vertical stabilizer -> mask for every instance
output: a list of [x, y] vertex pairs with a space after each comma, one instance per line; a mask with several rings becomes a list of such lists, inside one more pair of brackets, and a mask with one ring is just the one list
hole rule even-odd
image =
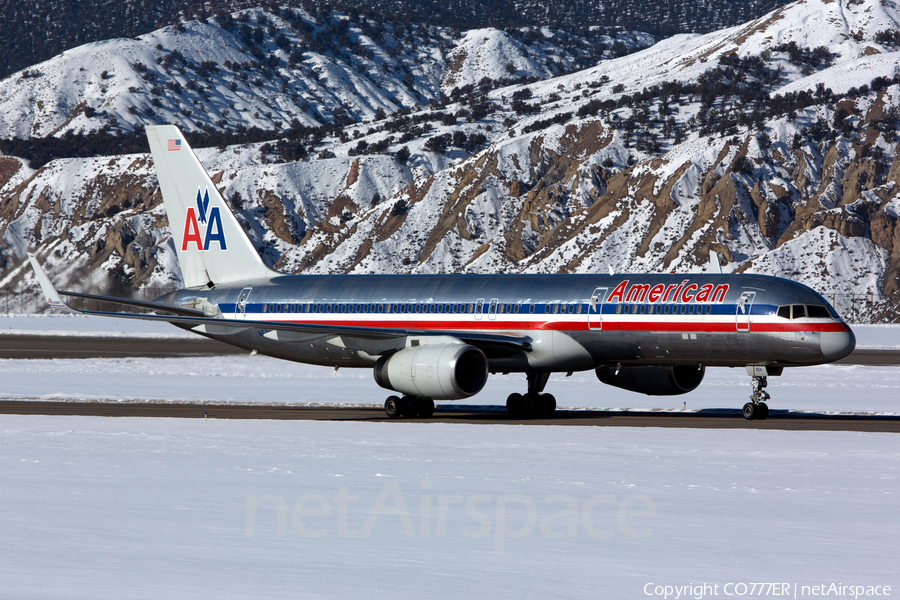
[[250, 280], [271, 278], [280, 274], [266, 266], [178, 128], [172, 125], [146, 126], [146, 131], [185, 285], [190, 288]]

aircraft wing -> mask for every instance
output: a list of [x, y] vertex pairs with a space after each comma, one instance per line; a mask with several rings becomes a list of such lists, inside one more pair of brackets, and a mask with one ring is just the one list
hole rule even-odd
[[[325, 324], [228, 319], [211, 316], [202, 311], [158, 303], [72, 292], [60, 292], [55, 289], [35, 257], [29, 253], [29, 258], [41, 288], [51, 308], [76, 312], [87, 315], [164, 322], [187, 327], [198, 333], [214, 335], [230, 335], [253, 329], [267, 331], [283, 332], [317, 337], [340, 336], [370, 340], [385, 340], [413, 336], [451, 336], [473, 345], [489, 344], [510, 346], [527, 351], [531, 350], [531, 338], [525, 335], [460, 331], [437, 331], [418, 329], [362, 327]], [[170, 314], [129, 313], [75, 309], [61, 300], [62, 295], [145, 309]]]

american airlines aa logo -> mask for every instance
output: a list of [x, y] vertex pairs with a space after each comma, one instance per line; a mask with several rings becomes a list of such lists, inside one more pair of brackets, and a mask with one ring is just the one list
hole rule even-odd
[[[201, 192], [199, 188], [196, 200], [197, 207], [189, 207], [187, 211], [182, 246], [182, 252], [187, 251], [190, 243], [195, 243], [198, 250], [203, 251], [209, 250], [212, 243], [217, 241], [221, 250], [227, 250], [226, 242], [221, 219], [220, 208], [216, 206], [209, 207], [210, 200], [208, 190], [201, 196]], [[205, 235], [201, 235], [201, 224], [205, 226]]]

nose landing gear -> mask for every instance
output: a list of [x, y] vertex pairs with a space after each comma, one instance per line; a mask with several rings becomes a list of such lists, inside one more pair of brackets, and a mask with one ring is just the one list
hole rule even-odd
[[744, 405], [742, 411], [742, 416], [748, 420], [765, 420], [768, 416], [769, 410], [766, 402], [771, 398], [768, 392], [763, 389], [767, 387], [767, 375], [781, 375], [781, 368], [769, 368], [758, 366], [748, 365], [747, 370], [752, 379], [752, 391], [749, 402]]

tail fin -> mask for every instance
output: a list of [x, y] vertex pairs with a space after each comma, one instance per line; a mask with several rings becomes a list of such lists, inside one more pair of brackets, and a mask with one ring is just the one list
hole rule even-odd
[[178, 128], [172, 125], [146, 126], [146, 131], [185, 285], [190, 288], [257, 279], [268, 279], [280, 274], [266, 266]]

